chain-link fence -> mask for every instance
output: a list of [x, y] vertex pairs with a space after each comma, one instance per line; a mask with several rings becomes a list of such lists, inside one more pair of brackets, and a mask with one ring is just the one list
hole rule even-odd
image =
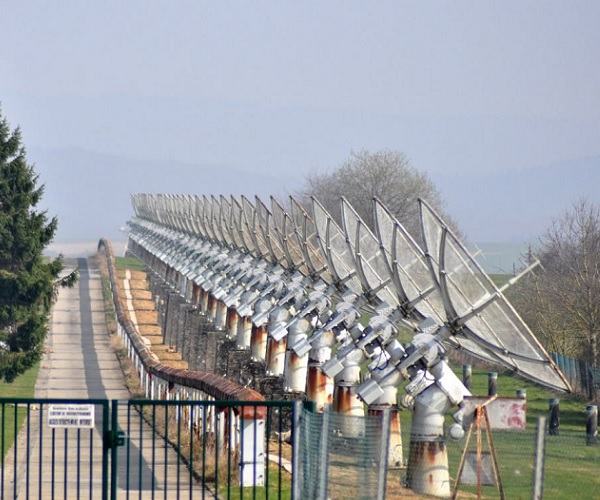
[[550, 352], [551, 357], [568, 380], [575, 393], [582, 395], [591, 400], [597, 400], [600, 390], [600, 367], [582, 360], [556, 353]]
[[[489, 438], [484, 427], [480, 428], [479, 440], [476, 425], [468, 442], [468, 429], [464, 438], [456, 441], [433, 438], [437, 428], [420, 427], [413, 430], [410, 412], [401, 412], [401, 447], [403, 451], [403, 464], [390, 462], [390, 436], [393, 432], [393, 417], [385, 421], [382, 416], [350, 417], [331, 412], [321, 414], [304, 411], [301, 420], [299, 450], [298, 490], [300, 498], [327, 499], [361, 498], [366, 499], [383, 498], [387, 499], [444, 497], [477, 498], [478, 490], [482, 498], [501, 498], [501, 490], [505, 499], [531, 499], [534, 494], [534, 484], [536, 444], [536, 424], [529, 423], [522, 431], [491, 431]], [[540, 480], [544, 499], [600, 498], [600, 446], [596, 444], [596, 436], [586, 435], [586, 429], [562, 428], [551, 436], [546, 423], [544, 430], [545, 442], [543, 475]], [[479, 487], [477, 468], [479, 463], [481, 467]], [[458, 473], [462, 462], [462, 473], [457, 485]], [[494, 460], [497, 465], [497, 480], [494, 471]]]
[[386, 498], [385, 489], [388, 457], [386, 451], [390, 433], [390, 423], [389, 412], [378, 416], [356, 417], [338, 414], [328, 408], [322, 413], [315, 413], [305, 410], [301, 418], [299, 462], [299, 498], [315, 499], [320, 498], [338, 499], [347, 498], [365, 499]]

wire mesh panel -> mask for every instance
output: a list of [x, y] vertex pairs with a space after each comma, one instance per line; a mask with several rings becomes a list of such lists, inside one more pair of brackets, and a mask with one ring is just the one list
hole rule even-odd
[[389, 431], [389, 419], [386, 429], [381, 416], [356, 417], [338, 414], [327, 408], [323, 413], [303, 412], [300, 426], [298, 470], [298, 486], [300, 498], [322, 499], [340, 499], [347, 498], [360, 499], [385, 498], [385, 485], [387, 470], [387, 453], [382, 453], [387, 447], [387, 435]]

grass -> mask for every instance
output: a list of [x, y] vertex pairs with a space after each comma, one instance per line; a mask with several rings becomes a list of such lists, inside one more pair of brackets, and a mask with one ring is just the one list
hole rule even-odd
[[489, 276], [494, 284], [499, 288], [500, 288], [508, 282], [512, 277], [511, 275], [503, 274], [489, 274]]
[[[8, 449], [12, 446], [15, 436], [15, 427], [18, 433], [26, 417], [27, 413], [27, 408], [17, 408], [15, 412], [15, 406], [2, 403], [0, 407], [0, 423], [2, 435], [2, 456], [5, 456]], [[0, 397], [5, 398], [33, 398], [35, 390], [35, 385], [40, 366], [40, 363], [36, 363], [32, 368], [16, 378], [14, 382], [10, 383], [0, 381]]]
[[134, 257], [115, 257], [115, 265], [118, 270], [124, 270], [128, 269], [132, 271], [145, 271], [145, 264], [138, 259]]
[[285, 471], [281, 471], [277, 465], [270, 463], [266, 471], [269, 476], [265, 478], [269, 484], [264, 487], [241, 487], [237, 485], [228, 485], [220, 486], [218, 490], [220, 498], [250, 499], [263, 500], [267, 498], [275, 498], [283, 500], [287, 500], [291, 498], [291, 475]]
[[[549, 399], [555, 397], [560, 398], [560, 436], [547, 436], [544, 490], [546, 497], [554, 499], [589, 498], [591, 493], [600, 491], [600, 477], [597, 473], [600, 462], [600, 448], [596, 446], [586, 446], [586, 409], [587, 401], [573, 396], [558, 395], [538, 386], [521, 380], [508, 374], [500, 373], [498, 379], [498, 396], [515, 397], [517, 389], [525, 389], [527, 393], [527, 430], [523, 432], [493, 432], [501, 478], [506, 498], [514, 499], [531, 498], [533, 470], [535, 431], [538, 417], [549, 415]], [[449, 470], [453, 487], [459, 463], [466, 440], [462, 439], [458, 442], [448, 441]], [[474, 369], [472, 377], [472, 393], [479, 396], [487, 394], [488, 371]], [[402, 412], [401, 417], [404, 450], [406, 455], [410, 440], [411, 412]], [[460, 485], [459, 498], [472, 497], [476, 492], [476, 487]], [[483, 498], [499, 498], [496, 488], [483, 486]], [[458, 376], [462, 378], [462, 367], [454, 367]], [[476, 436], [472, 436], [470, 449], [474, 450]], [[484, 452], [487, 448], [485, 434], [483, 434]], [[391, 476], [388, 481], [400, 480]], [[448, 424], [453, 421], [448, 416]]]

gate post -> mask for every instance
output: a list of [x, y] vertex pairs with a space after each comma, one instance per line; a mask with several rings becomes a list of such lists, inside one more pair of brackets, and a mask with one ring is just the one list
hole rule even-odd
[[245, 406], [241, 408], [240, 423], [240, 441], [241, 445], [240, 462], [240, 486], [245, 486], [260, 487], [264, 486], [265, 466], [265, 454], [264, 450], [265, 442], [265, 425], [267, 408], [263, 406]]
[[299, 400], [295, 400], [293, 408], [292, 439], [292, 487], [291, 496], [292, 500], [297, 500], [300, 498], [299, 477], [299, 467], [300, 459], [299, 457], [300, 443], [301, 421], [303, 409], [303, 403]]

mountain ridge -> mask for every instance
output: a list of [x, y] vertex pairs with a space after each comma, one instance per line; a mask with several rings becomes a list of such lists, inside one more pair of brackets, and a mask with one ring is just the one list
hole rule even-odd
[[[253, 202], [255, 194], [267, 203], [270, 196], [282, 199], [298, 188], [298, 173], [286, 176], [277, 172], [270, 175], [262, 175], [224, 165], [198, 164], [160, 160], [138, 160], [75, 148], [61, 149], [32, 148], [28, 153], [28, 160], [33, 163], [45, 190], [42, 209], [47, 209], [50, 216], [56, 215], [60, 221], [56, 241], [88, 241], [104, 236], [115, 239], [122, 238], [119, 229], [133, 214], [129, 195], [139, 192], [211, 195], [245, 195]], [[600, 157], [590, 157], [519, 170], [466, 175], [447, 173], [428, 174], [446, 201], [446, 210], [458, 224], [469, 242], [535, 243], [541, 232], [583, 195], [594, 203], [600, 202], [596, 187], [600, 185]]]

